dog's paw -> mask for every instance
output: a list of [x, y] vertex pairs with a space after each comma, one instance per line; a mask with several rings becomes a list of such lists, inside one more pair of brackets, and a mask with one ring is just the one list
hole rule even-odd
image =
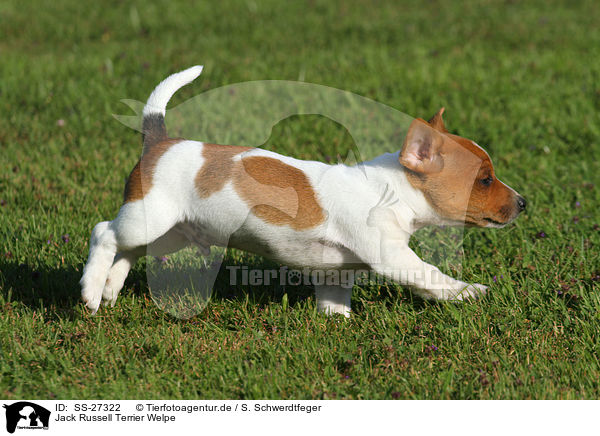
[[82, 286], [81, 297], [86, 306], [91, 310], [91, 314], [94, 315], [97, 311], [100, 305], [102, 298], [102, 291], [99, 292], [91, 286]]
[[120, 287], [114, 285], [114, 284], [110, 277], [106, 281], [103, 291], [102, 296], [102, 305], [107, 306], [114, 307], [120, 290]]
[[318, 304], [318, 310], [330, 316], [336, 314], [340, 314], [349, 319], [351, 315], [351, 311], [350, 307], [344, 304], [327, 304]]
[[98, 277], [94, 277], [94, 275], [89, 273], [84, 273], [84, 275], [80, 281], [81, 291], [81, 297], [87, 308], [91, 310], [93, 316], [97, 312], [102, 300], [103, 287], [98, 286], [97, 283], [101, 282], [102, 279]]
[[475, 283], [476, 284], [469, 284], [462, 289], [455, 297], [454, 299], [460, 301], [471, 299], [476, 299], [484, 296], [488, 292], [488, 287], [484, 285]]

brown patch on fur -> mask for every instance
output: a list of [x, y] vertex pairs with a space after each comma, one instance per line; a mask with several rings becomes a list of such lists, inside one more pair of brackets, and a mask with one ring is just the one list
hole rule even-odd
[[195, 187], [200, 198], [206, 198], [222, 189], [226, 182], [231, 178], [234, 165], [233, 158], [236, 155], [252, 149], [251, 147], [221, 145], [211, 144], [203, 144], [202, 155], [205, 160], [201, 168], [195, 178]]
[[252, 149], [248, 147], [204, 144], [202, 152], [205, 161], [195, 177], [195, 187], [200, 198], [206, 198], [222, 189], [228, 181], [232, 180], [236, 191], [246, 203], [254, 215], [271, 224], [278, 225], [288, 225], [296, 230], [303, 230], [316, 226], [325, 220], [325, 215], [319, 204], [314, 191], [306, 175], [299, 169], [273, 158], [261, 156], [250, 156], [234, 161], [236, 155]]
[[235, 188], [256, 216], [269, 223], [280, 226], [287, 225], [296, 230], [305, 230], [316, 226], [324, 221], [325, 215], [318, 202], [316, 194], [303, 171], [273, 158], [261, 156], [251, 156], [242, 159], [236, 168], [234, 179]]
[[[441, 128], [441, 113], [437, 113], [434, 119], [439, 115], [438, 126], [432, 126], [443, 141], [439, 149], [439, 154], [443, 160], [443, 167], [441, 171], [433, 173], [419, 173], [406, 169], [405, 173], [411, 185], [422, 192], [432, 206], [441, 216], [454, 221], [463, 221], [471, 225], [484, 226], [492, 222], [498, 224], [504, 224], [515, 218], [520, 211], [517, 204], [517, 194], [505, 185], [495, 177], [493, 166], [488, 154], [470, 140], [444, 132]], [[486, 186], [482, 181], [491, 177], [491, 182]], [[426, 122], [419, 118], [419, 122]]]
[[124, 193], [124, 203], [136, 201], [144, 198], [145, 194], [150, 191], [153, 184], [153, 177], [156, 166], [160, 158], [174, 145], [184, 140], [179, 138], [177, 139], [169, 139], [155, 144], [146, 151], [131, 172], [126, 183]]

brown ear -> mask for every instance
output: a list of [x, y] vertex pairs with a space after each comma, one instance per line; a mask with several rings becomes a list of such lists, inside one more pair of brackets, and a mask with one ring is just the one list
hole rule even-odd
[[448, 132], [445, 126], [442, 116], [445, 110], [445, 106], [439, 109], [439, 111], [427, 122], [434, 128], [442, 132], [446, 133]]
[[443, 160], [440, 154], [440, 149], [443, 142], [442, 136], [422, 119], [415, 119], [410, 126], [402, 149], [399, 158], [400, 163], [405, 167], [413, 171], [424, 174], [436, 173], [442, 170], [444, 165]]

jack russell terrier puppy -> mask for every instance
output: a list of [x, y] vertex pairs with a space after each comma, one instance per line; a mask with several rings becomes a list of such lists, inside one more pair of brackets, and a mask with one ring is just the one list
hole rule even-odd
[[[480, 284], [469, 284], [446, 276], [435, 267], [422, 261], [408, 246], [410, 235], [425, 225], [465, 225], [500, 228], [513, 221], [526, 206], [526, 199], [496, 178], [490, 157], [476, 142], [448, 133], [442, 119], [443, 108], [428, 121], [416, 118], [411, 124], [401, 149], [355, 166], [329, 165], [320, 162], [299, 160], [257, 148], [211, 144], [167, 137], [164, 119], [167, 103], [176, 91], [200, 75], [202, 67], [196, 66], [167, 77], [152, 92], [143, 111], [143, 154], [126, 182], [123, 204], [115, 220], [97, 223], [91, 234], [89, 257], [80, 282], [83, 302], [95, 313], [102, 301], [113, 305], [132, 266], [143, 255], [163, 256], [195, 243], [205, 253], [213, 246], [232, 247], [256, 253], [291, 266], [334, 270], [367, 268], [408, 285], [422, 298], [457, 301], [485, 294], [487, 287]], [[315, 285], [317, 306], [321, 311], [349, 316], [352, 285], [345, 281], [344, 286], [337, 284]]]

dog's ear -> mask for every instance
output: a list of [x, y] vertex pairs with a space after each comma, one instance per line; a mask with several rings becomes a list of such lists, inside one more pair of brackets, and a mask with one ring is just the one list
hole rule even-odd
[[405, 167], [415, 172], [425, 174], [437, 173], [443, 169], [444, 164], [440, 151], [443, 141], [442, 135], [432, 128], [423, 119], [415, 119], [410, 126], [402, 149], [399, 156], [400, 163]]
[[428, 122], [432, 127], [444, 133], [448, 132], [445, 126], [442, 116], [445, 110], [445, 107], [441, 107], [438, 111]]

